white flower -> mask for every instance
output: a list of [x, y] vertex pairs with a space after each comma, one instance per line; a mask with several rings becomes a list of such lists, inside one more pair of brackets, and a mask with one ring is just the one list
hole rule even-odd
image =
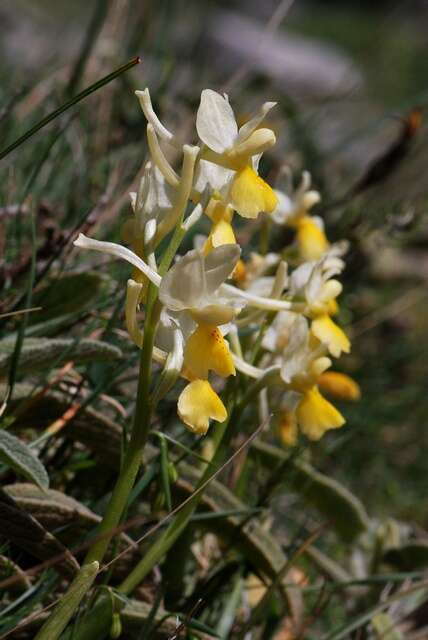
[[209, 88], [202, 92], [196, 122], [196, 127], [200, 140], [207, 146], [201, 150], [201, 158], [233, 171], [231, 175], [223, 174], [224, 181], [220, 192], [226, 206], [230, 204], [237, 213], [244, 217], [255, 218], [261, 211], [272, 212], [276, 207], [277, 199], [272, 189], [257, 173], [258, 163], [262, 153], [273, 146], [276, 140], [274, 132], [267, 128], [258, 128], [262, 121], [275, 103], [265, 103], [257, 113], [239, 129], [232, 109], [227, 99]]
[[291, 340], [295, 340], [302, 334], [302, 330], [306, 332], [307, 326], [307, 322], [305, 318], [299, 314], [287, 311], [282, 311], [277, 313], [274, 319], [267, 329], [263, 337], [262, 343], [262, 347], [273, 354], [281, 356], [281, 360], [285, 348], [289, 345]]
[[290, 294], [299, 297], [303, 297], [312, 311], [320, 310], [324, 309], [325, 304], [334, 299], [342, 292], [342, 284], [333, 278], [333, 276], [340, 274], [344, 267], [344, 263], [340, 258], [334, 257], [327, 257], [317, 262], [308, 262], [301, 265], [294, 270], [290, 277]]
[[[289, 224], [296, 223], [298, 218], [305, 216], [312, 207], [319, 202], [321, 198], [319, 192], [310, 189], [311, 183], [311, 177], [308, 171], [303, 172], [300, 184], [297, 189], [293, 190], [291, 175], [288, 169], [285, 174], [286, 180], [286, 192], [275, 189], [278, 200], [278, 204], [272, 215], [275, 222], [279, 224]], [[311, 219], [319, 226], [322, 231], [324, 230], [322, 221], [319, 217]]]
[[342, 284], [333, 277], [341, 272], [344, 266], [344, 261], [332, 254], [315, 263], [306, 263], [298, 267], [292, 274], [290, 280], [290, 294], [304, 298], [307, 305], [305, 312], [313, 319], [311, 326], [312, 334], [324, 345], [334, 357], [338, 357], [343, 352], [348, 353], [350, 349], [350, 343], [345, 333], [331, 318], [337, 311], [336, 299], [342, 291]]
[[160, 121], [153, 109], [150, 96], [149, 89], [147, 88], [143, 91], [134, 91], [139, 101], [145, 116], [147, 120], [152, 126], [157, 135], [163, 140], [180, 149], [182, 146], [176, 136], [163, 125]]
[[147, 162], [140, 185], [138, 193], [130, 193], [132, 207], [136, 218], [138, 230], [142, 231], [149, 220], [155, 219], [158, 224], [172, 208], [177, 191], [167, 184], [162, 174], [157, 167], [150, 162]]
[[234, 175], [234, 171], [209, 161], [200, 158], [195, 171], [194, 184], [193, 186], [194, 190], [201, 194], [208, 192], [209, 196], [213, 193], [218, 193], [222, 196], [225, 197], [229, 188], [230, 182]]
[[119, 244], [110, 242], [96, 240], [88, 237], [81, 233], [73, 243], [76, 247], [93, 250], [110, 255], [125, 260], [141, 272], [158, 288], [161, 283], [161, 276], [138, 256], [138, 255], [129, 249]]
[[[258, 295], [269, 296], [272, 286], [274, 280], [274, 276], [268, 276], [267, 273], [280, 262], [280, 256], [275, 253], [268, 253], [264, 255], [255, 252], [251, 252], [249, 259], [242, 267], [242, 275], [238, 282], [243, 288]], [[283, 286], [286, 287], [286, 279]]]
[[214, 249], [206, 256], [199, 250], [191, 250], [175, 264], [163, 278], [159, 291], [159, 297], [162, 303], [169, 309], [176, 312], [183, 311], [188, 311], [196, 322], [217, 326], [228, 322], [237, 315], [242, 308], [244, 303], [235, 300], [231, 297], [220, 295], [219, 288], [232, 273], [240, 256], [240, 249], [238, 245], [223, 245]]
[[267, 114], [277, 103], [271, 102], [264, 103], [260, 110], [246, 123], [239, 129], [232, 109], [227, 98], [212, 90], [207, 89], [202, 91], [200, 104], [197, 115], [196, 126], [199, 137], [211, 150], [218, 154], [229, 154], [252, 156], [261, 153], [275, 143], [275, 137], [271, 129], [257, 129]]
[[320, 358], [320, 349], [314, 349], [310, 342], [310, 335], [308, 321], [302, 315], [296, 315], [296, 318], [289, 324], [289, 339], [288, 343], [282, 352], [282, 357], [281, 378], [288, 384], [297, 382], [299, 386], [312, 382], [325, 370], [331, 365], [330, 359], [322, 356]]

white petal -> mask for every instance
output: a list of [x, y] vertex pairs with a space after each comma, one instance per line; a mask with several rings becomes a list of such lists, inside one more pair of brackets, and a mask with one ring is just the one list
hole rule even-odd
[[229, 323], [233, 320], [239, 311], [232, 306], [212, 303], [214, 304], [209, 304], [201, 308], [192, 310], [192, 316], [197, 322], [209, 325], [218, 326]]
[[163, 139], [178, 148], [180, 148], [180, 143], [172, 133], [161, 123], [153, 109], [150, 96], [149, 89], [147, 88], [143, 91], [135, 91], [135, 93], [138, 98], [147, 121], [152, 124], [157, 134]]
[[326, 258], [336, 257], [340, 257], [344, 255], [348, 252], [350, 244], [348, 240], [343, 239], [331, 245], [326, 254]]
[[303, 264], [298, 267], [291, 273], [290, 280], [290, 293], [293, 295], [303, 295], [305, 287], [308, 283], [313, 271], [314, 267], [314, 263], [308, 262]]
[[174, 330], [173, 335], [174, 339], [173, 348], [168, 359], [166, 367], [168, 371], [174, 371], [178, 374], [181, 370], [183, 366], [184, 356], [184, 339], [180, 330], [177, 326]]
[[147, 126], [147, 138], [149, 149], [153, 162], [161, 172], [167, 182], [174, 188], [178, 188], [180, 180], [178, 176], [169, 163], [163, 151], [160, 146], [156, 132], [153, 126], [149, 123]]
[[262, 106], [239, 130], [237, 142], [241, 142], [247, 138], [257, 129], [260, 124], [264, 119], [269, 111], [278, 103], [274, 102], [265, 102]]
[[211, 191], [217, 191], [221, 193], [228, 185], [235, 172], [229, 169], [227, 169], [209, 161], [201, 159], [198, 164], [195, 174], [194, 189], [200, 193], [203, 193], [207, 188]]
[[280, 298], [284, 290], [288, 284], [288, 266], [285, 261], [281, 261], [278, 266], [274, 282], [271, 293], [271, 297]]
[[325, 281], [334, 276], [340, 274], [343, 270], [345, 266], [345, 262], [340, 258], [336, 255], [330, 254], [328, 253], [323, 260], [323, 277], [324, 281]]
[[313, 268], [311, 275], [305, 288], [305, 292], [306, 298], [309, 304], [313, 304], [319, 300], [320, 295], [324, 281], [322, 270], [322, 263], [317, 263]]
[[159, 291], [159, 298], [164, 305], [169, 309], [177, 311], [199, 307], [202, 301], [206, 300], [206, 283], [204, 267], [204, 260], [202, 252], [195, 250], [191, 250], [174, 264], [163, 278]]
[[292, 331], [294, 330], [297, 314], [287, 311], [281, 311], [276, 316], [271, 324], [266, 331], [262, 341], [262, 347], [273, 353], [277, 353], [281, 354], [289, 343]]
[[[243, 158], [254, 157], [260, 157], [263, 153], [276, 144], [276, 137], [273, 131], [267, 128], [259, 128], [243, 141], [234, 145], [234, 152], [238, 158], [238, 156]], [[257, 172], [259, 163], [259, 158], [255, 167], [253, 163], [253, 167]]]
[[213, 249], [205, 258], [205, 269], [206, 277], [207, 295], [211, 296], [230, 275], [235, 267], [239, 259], [241, 251], [239, 245], [235, 244], [222, 245]]
[[287, 222], [294, 212], [294, 205], [292, 201], [289, 196], [282, 192], [278, 190], [274, 190], [278, 200], [277, 208], [271, 214], [274, 221], [278, 224], [284, 224]]
[[283, 352], [283, 364], [281, 370], [281, 378], [287, 383], [291, 382], [292, 378], [297, 375], [305, 372], [307, 364], [308, 354], [309, 329], [307, 320], [302, 316], [296, 314], [295, 320], [290, 329], [290, 340]]
[[251, 365], [241, 358], [235, 354], [231, 353], [234, 364], [237, 370], [243, 373], [249, 377], [256, 379], [260, 379], [265, 374], [265, 370]]
[[325, 227], [323, 219], [319, 216], [311, 216], [310, 218], [313, 223], [322, 231], [324, 232], [325, 231]]
[[254, 280], [246, 289], [249, 292], [258, 296], [269, 297], [271, 293], [274, 282], [274, 276], [261, 276]]
[[329, 300], [337, 298], [340, 294], [342, 292], [343, 288], [342, 284], [338, 280], [332, 279], [324, 283], [322, 287], [319, 294], [319, 302], [328, 302]]
[[150, 217], [158, 217], [159, 212], [168, 209], [172, 206], [175, 191], [171, 186], [167, 184], [163, 176], [157, 167], [152, 167], [147, 175], [148, 185], [147, 193], [144, 204], [144, 208], [149, 218]]
[[263, 153], [259, 153], [251, 157], [252, 167], [257, 174], [258, 174], [258, 172], [260, 161], [263, 155]]
[[288, 301], [272, 299], [252, 294], [247, 291], [239, 289], [229, 284], [223, 284], [220, 289], [220, 293], [231, 296], [234, 296], [239, 299], [240, 298], [246, 301], [249, 306], [265, 310], [276, 311], [286, 310], [290, 311], [301, 311], [305, 304], [297, 303], [293, 303]]
[[309, 211], [313, 206], [321, 201], [321, 197], [320, 193], [314, 190], [305, 193], [301, 199], [301, 203], [302, 207], [305, 211]]
[[163, 279], [153, 270], [140, 258], [135, 253], [123, 246], [115, 243], [100, 241], [86, 237], [85, 235], [80, 233], [78, 237], [73, 244], [79, 248], [90, 249], [118, 257], [128, 262], [141, 271], [154, 284], [159, 287]]
[[217, 153], [221, 153], [233, 146], [237, 138], [238, 130], [234, 114], [229, 102], [218, 93], [210, 89], [202, 90], [200, 105], [197, 113], [196, 126], [199, 138], [211, 149]]
[[[176, 190], [166, 183], [164, 177], [157, 167], [148, 162], [147, 164], [140, 184], [140, 188], [133, 205], [139, 230], [142, 231], [147, 223], [151, 220], [155, 220], [158, 224], [172, 208]], [[132, 199], [133, 194], [130, 194]]]
[[194, 146], [183, 145], [183, 156], [181, 176], [177, 191], [176, 192], [173, 207], [169, 208], [158, 227], [158, 233], [157, 240], [159, 241], [176, 226], [180, 218], [185, 212], [190, 195], [192, 187], [195, 163], [199, 152], [199, 148]]
[[176, 312], [171, 312], [164, 307], [162, 310], [156, 332], [155, 343], [157, 347], [168, 353], [172, 351], [174, 347], [174, 331], [178, 328], [185, 341], [196, 328], [196, 324], [188, 311]]
[[276, 353], [277, 336], [277, 332], [276, 328], [271, 324], [266, 330], [261, 343], [263, 348], [268, 351], [272, 353]]

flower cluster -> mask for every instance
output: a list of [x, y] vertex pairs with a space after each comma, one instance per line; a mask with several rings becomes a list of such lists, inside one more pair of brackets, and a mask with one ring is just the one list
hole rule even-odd
[[[217, 390], [223, 387], [221, 380], [238, 374], [256, 380], [260, 412], [274, 414], [284, 443], [295, 444], [299, 430], [311, 439], [319, 439], [327, 430], [340, 427], [345, 418], [322, 394], [322, 390], [341, 399], [358, 399], [359, 389], [355, 382], [343, 374], [328, 371], [334, 358], [350, 351], [350, 341], [335, 321], [342, 286], [337, 278], [344, 268], [345, 243], [329, 244], [321, 219], [309, 213], [321, 196], [310, 188], [310, 175], [304, 172], [300, 186], [293, 192], [289, 173], [285, 175], [285, 190], [273, 189], [258, 173], [261, 156], [276, 143], [274, 131], [264, 122], [275, 103], [267, 102], [239, 128], [228, 97], [209, 89], [203, 91], [196, 117], [197, 145], [185, 144], [161, 122], [154, 111], [148, 89], [136, 92], [147, 121], [147, 141], [150, 154], [137, 193], [131, 193], [132, 216], [123, 226], [124, 245], [99, 241], [80, 235], [75, 242], [77, 246], [110, 254], [128, 261], [134, 268], [127, 285], [126, 322], [130, 337], [139, 348], [144, 345], [145, 324], [139, 320], [139, 311], [155, 298], [158, 312], [154, 317], [155, 335], [152, 357], [163, 367], [156, 393], [157, 399], [164, 396], [182, 377], [186, 382], [177, 402], [178, 417], [196, 434], [206, 434], [210, 420], [225, 422], [228, 412]], [[244, 218], [265, 217], [267, 229], [287, 225], [294, 230], [295, 242], [280, 253], [242, 252], [236, 238], [233, 218], [235, 214]], [[195, 248], [180, 257], [175, 256], [180, 241], [203, 216], [208, 217], [210, 230], [206, 237], [196, 236]], [[167, 158], [179, 155], [180, 168], [178, 173]]]

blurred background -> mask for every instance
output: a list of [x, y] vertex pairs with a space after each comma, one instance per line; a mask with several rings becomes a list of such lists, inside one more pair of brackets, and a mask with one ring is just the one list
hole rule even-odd
[[[428, 226], [428, 142], [426, 107], [428, 100], [428, 1], [293, 1], [135, 0], [2, 0], [0, 7], [0, 140], [2, 149], [60, 103], [137, 54], [143, 62], [84, 102], [74, 117], [61, 123], [66, 133], [32, 183], [30, 192], [39, 199], [38, 246], [46, 251], [89, 210], [98, 237], [117, 237], [128, 206], [127, 194], [139, 175], [145, 156], [145, 121], [132, 90], [149, 86], [158, 111], [173, 129], [180, 122], [183, 141], [189, 138], [201, 89], [208, 87], [227, 92], [242, 117], [266, 99], [279, 101], [271, 122], [278, 135], [278, 143], [264, 168], [274, 181], [279, 166], [286, 161], [298, 181], [301, 170], [308, 169], [324, 199], [315, 212], [324, 217], [330, 239], [349, 238], [351, 246], [345, 278], [341, 320], [354, 341], [352, 354], [343, 360], [343, 370], [355, 377], [363, 390], [360, 404], [344, 408], [348, 427], [324, 439], [312, 452], [318, 468], [343, 481], [363, 500], [371, 516], [390, 515], [426, 528], [428, 524], [426, 465], [428, 450]], [[14, 216], [13, 209], [49, 140], [52, 128], [44, 130], [1, 165], [0, 272], [6, 299], [29, 264], [25, 234], [1, 239], [5, 224]]]

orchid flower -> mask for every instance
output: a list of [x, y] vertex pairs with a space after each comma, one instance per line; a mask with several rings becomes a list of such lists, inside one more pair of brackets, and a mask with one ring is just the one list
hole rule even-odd
[[162, 280], [159, 290], [159, 298], [166, 308], [175, 313], [187, 314], [194, 322], [196, 327], [187, 338], [185, 343], [183, 373], [190, 381], [181, 394], [178, 401], [178, 412], [180, 417], [191, 430], [199, 434], [207, 432], [210, 418], [222, 421], [226, 418], [227, 414], [223, 404], [208, 382], [210, 370], [223, 377], [235, 374], [235, 367], [227, 344], [218, 326], [229, 323], [241, 310], [243, 303], [221, 295], [219, 291], [220, 286], [231, 274], [239, 258], [240, 252], [238, 245], [234, 244], [217, 247], [205, 257], [202, 251], [194, 250], [190, 251], [169, 270]]
[[[133, 217], [123, 226], [122, 237], [131, 248], [109, 242], [102, 242], [79, 235], [76, 246], [102, 252], [127, 261], [134, 267], [126, 289], [125, 319], [129, 336], [138, 347], [144, 347], [144, 325], [140, 326], [138, 309], [145, 303], [149, 282], [157, 288], [156, 310], [150, 318], [154, 342], [151, 357], [163, 367], [151, 396], [155, 405], [182, 377], [187, 381], [177, 400], [178, 415], [193, 433], [206, 434], [211, 420], [223, 422], [227, 417], [227, 410], [211, 383], [211, 375], [226, 378], [238, 372], [254, 380], [261, 399], [259, 404], [265, 415], [274, 395], [280, 388], [281, 396], [277, 403], [281, 438], [290, 445], [296, 441], [299, 429], [311, 439], [318, 439], [325, 431], [342, 426], [344, 419], [334, 406], [321, 395], [321, 391], [342, 399], [357, 399], [360, 389], [350, 377], [328, 370], [331, 365], [330, 355], [335, 357], [350, 350], [350, 341], [332, 319], [338, 308], [336, 299], [343, 289], [337, 277], [343, 269], [344, 243], [329, 245], [320, 219], [310, 215], [310, 210], [320, 199], [319, 193], [310, 189], [310, 175], [305, 171], [299, 187], [293, 192], [290, 178], [285, 192], [273, 190], [257, 173], [260, 156], [275, 143], [275, 132], [261, 124], [275, 103], [266, 103], [239, 129], [229, 99], [209, 89], [203, 91], [195, 123], [201, 146], [186, 145], [158, 119], [147, 89], [137, 94], [147, 120], [147, 138], [150, 155], [137, 192], [130, 194]], [[232, 224], [234, 212], [244, 217], [255, 218], [261, 211], [272, 212], [274, 221], [294, 227], [299, 255], [298, 267], [290, 272], [280, 253], [255, 254], [242, 260]], [[165, 264], [172, 261], [171, 253], [204, 212], [211, 221], [211, 230], [195, 248], [176, 260], [165, 273]], [[169, 162], [164, 143], [178, 155], [181, 169], [177, 170]], [[261, 359], [255, 363], [248, 357], [247, 344], [261, 348]], [[162, 255], [162, 240], [174, 230], [166, 253]], [[260, 343], [254, 342], [249, 335], [260, 328]], [[193, 210], [186, 216], [189, 203], [193, 204]], [[243, 329], [247, 338], [241, 342]]]
[[306, 312], [312, 320], [311, 329], [312, 334], [323, 344], [334, 357], [339, 357], [342, 352], [350, 353], [350, 341], [342, 329], [332, 320], [331, 316], [336, 314], [338, 310], [336, 299], [342, 291], [342, 284], [333, 277], [341, 272], [344, 266], [343, 260], [334, 256], [328, 256], [315, 263], [307, 262], [295, 269], [291, 275], [289, 292], [294, 296], [302, 297], [306, 300], [307, 306]]
[[277, 199], [272, 189], [257, 173], [258, 162], [262, 153], [273, 146], [276, 141], [274, 132], [267, 128], [259, 128], [263, 120], [276, 103], [266, 102], [257, 113], [239, 129], [232, 109], [227, 98], [210, 89], [202, 90], [200, 105], [197, 113], [196, 126], [199, 138], [207, 146], [202, 152], [202, 158], [233, 171], [225, 199], [239, 215], [248, 218], [255, 218], [262, 211], [270, 213], [276, 208]]
[[300, 259], [304, 261], [318, 260], [323, 256], [330, 246], [325, 234], [323, 221], [320, 217], [309, 214], [310, 209], [320, 201], [321, 197], [318, 191], [311, 190], [311, 177], [308, 171], [303, 172], [300, 184], [294, 191], [290, 172], [287, 167], [285, 172], [286, 191], [274, 189], [279, 203], [271, 216], [277, 224], [290, 226], [296, 230], [296, 242]]
[[277, 315], [274, 323], [271, 328], [271, 332], [266, 334], [262, 344], [266, 350], [273, 350], [273, 354], [276, 361], [281, 361], [281, 378], [287, 391], [280, 416], [280, 431], [283, 437], [287, 433], [290, 445], [297, 435], [297, 426], [309, 439], [318, 440], [327, 430], [337, 428], [343, 425], [345, 421], [343, 417], [337, 409], [321, 395], [318, 384], [320, 377], [331, 365], [331, 360], [322, 354], [322, 350], [317, 346], [309, 329], [308, 321], [301, 315], [289, 313], [282, 313]]

